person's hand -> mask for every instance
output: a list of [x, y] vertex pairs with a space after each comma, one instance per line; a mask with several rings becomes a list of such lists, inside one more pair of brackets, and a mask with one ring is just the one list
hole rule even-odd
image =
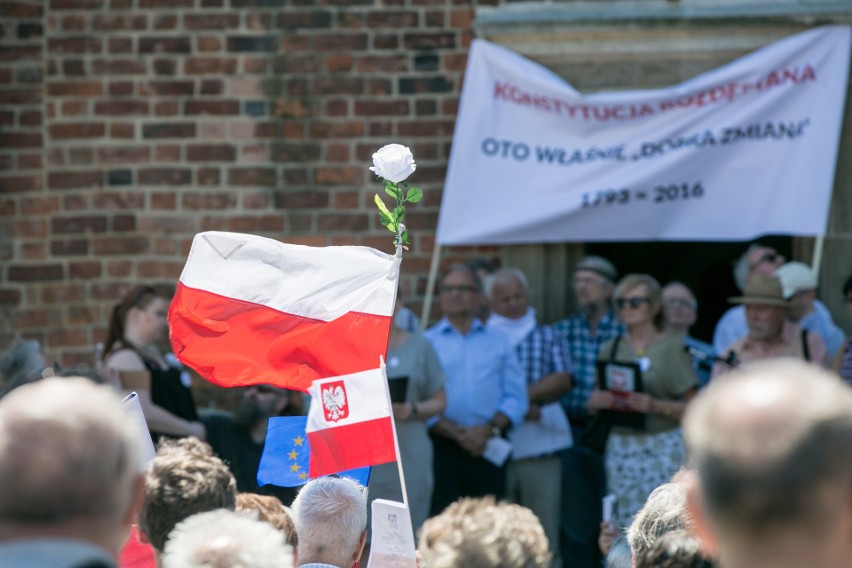
[[614, 397], [612, 393], [606, 390], [594, 389], [592, 392], [587, 402], [587, 407], [589, 410], [594, 412], [600, 410], [613, 408], [614, 404]]
[[600, 531], [598, 539], [598, 544], [603, 556], [606, 556], [611, 548], [614, 540], [620, 536], [620, 532], [614, 523], [610, 521], [602, 521], [600, 524]]
[[413, 408], [411, 404], [407, 403], [392, 403], [392, 408], [395, 420], [400, 421], [406, 421], [410, 420], [413, 412]]
[[206, 440], [206, 428], [204, 424], [200, 422], [191, 422], [189, 428], [189, 435], [194, 436], [202, 441]]
[[630, 411], [647, 414], [651, 412], [652, 407], [654, 400], [654, 398], [647, 394], [643, 393], [630, 393], [627, 400], [627, 406]]
[[458, 441], [460, 446], [467, 451], [474, 457], [480, 457], [484, 452], [486, 443], [491, 436], [492, 429], [490, 423], [477, 426], [465, 427]]
[[530, 402], [529, 409], [525, 417], [525, 420], [530, 421], [540, 421], [541, 417], [541, 406], [537, 403]]

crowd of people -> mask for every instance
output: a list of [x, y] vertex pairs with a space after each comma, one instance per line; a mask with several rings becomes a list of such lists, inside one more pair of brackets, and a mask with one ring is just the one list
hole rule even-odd
[[[511, 266], [495, 270], [481, 263], [449, 265], [442, 273], [436, 290], [442, 318], [421, 335], [414, 315], [398, 303], [389, 341], [387, 367], [397, 428], [413, 526], [418, 536], [418, 564], [436, 568], [492, 566], [598, 568], [602, 566], [848, 566], [852, 560], [849, 470], [852, 455], [852, 345], [817, 297], [816, 275], [806, 264], [787, 261], [770, 247], [754, 244], [734, 263], [734, 276], [742, 291], [717, 325], [712, 346], [689, 335], [699, 309], [696, 297], [683, 282], [660, 283], [647, 273], [620, 276], [611, 261], [589, 256], [575, 264], [571, 282], [577, 312], [566, 319], [544, 326], [529, 303], [527, 275]], [[375, 467], [367, 488], [337, 476], [312, 480], [298, 490], [256, 483], [269, 418], [305, 412], [299, 393], [263, 384], [247, 387], [233, 415], [199, 413], [193, 403], [190, 373], [157, 347], [165, 335], [168, 300], [152, 287], [135, 287], [116, 305], [92, 379], [59, 377], [36, 342], [20, 342], [3, 361], [4, 390], [0, 403], [0, 566], [337, 567], [364, 565], [369, 553], [369, 500], [379, 498], [402, 501], [397, 469], [393, 463]], [[136, 391], [152, 438], [157, 442], [157, 455], [145, 464], [139, 434], [127, 419], [119, 395]], [[852, 276], [841, 290], [852, 318]]]

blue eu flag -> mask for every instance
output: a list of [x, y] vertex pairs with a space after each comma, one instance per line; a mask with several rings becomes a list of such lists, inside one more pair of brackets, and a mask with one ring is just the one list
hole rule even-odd
[[[308, 470], [310, 447], [305, 430], [307, 420], [307, 416], [295, 416], [291, 417], [274, 417], [269, 420], [264, 448], [257, 474], [258, 486], [269, 484], [286, 487], [300, 486], [309, 481]], [[365, 467], [338, 473], [338, 475], [351, 479], [364, 486], [368, 485], [371, 468]]]

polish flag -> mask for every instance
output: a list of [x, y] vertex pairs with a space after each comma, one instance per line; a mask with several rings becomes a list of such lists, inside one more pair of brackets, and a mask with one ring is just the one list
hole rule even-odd
[[349, 374], [373, 368], [386, 351], [399, 271], [399, 259], [367, 247], [331, 247], [319, 248], [288, 244], [253, 235], [219, 232], [205, 232], [196, 235], [169, 311], [170, 338], [174, 352], [180, 361], [213, 383], [226, 387], [266, 384], [305, 391], [315, 379]]
[[352, 469], [389, 462], [396, 461], [395, 443], [385, 368], [383, 367], [349, 375], [318, 380], [310, 386], [311, 403], [307, 419], [306, 431], [311, 450], [309, 462], [309, 477], [313, 478]]

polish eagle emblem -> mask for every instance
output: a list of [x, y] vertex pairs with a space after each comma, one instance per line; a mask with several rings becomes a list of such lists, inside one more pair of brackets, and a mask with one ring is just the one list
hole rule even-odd
[[345, 387], [343, 381], [337, 381], [322, 385], [321, 390], [322, 405], [326, 421], [333, 422], [346, 418], [349, 414], [348, 402]]

